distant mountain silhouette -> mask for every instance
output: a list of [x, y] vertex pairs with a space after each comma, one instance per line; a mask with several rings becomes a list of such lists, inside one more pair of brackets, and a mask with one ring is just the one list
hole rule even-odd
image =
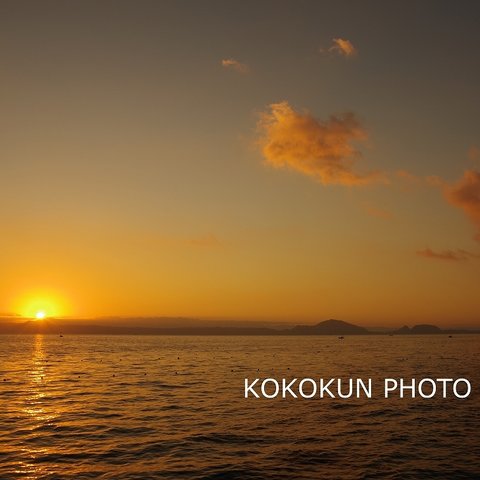
[[291, 334], [308, 335], [356, 335], [369, 334], [371, 333], [367, 329], [341, 320], [329, 319], [312, 326], [306, 325], [297, 325], [290, 330]]
[[410, 334], [432, 334], [447, 333], [435, 325], [424, 324], [420, 324], [410, 328], [407, 326], [403, 326], [403, 327], [393, 332], [393, 334], [401, 335]]
[[83, 320], [47, 319], [39, 321], [30, 320], [20, 321], [9, 318], [0, 318], [0, 334], [87, 334], [110, 335], [249, 335], [335, 335], [339, 336], [352, 335], [377, 335], [388, 334], [393, 335], [430, 334], [447, 334], [480, 333], [479, 329], [465, 330], [457, 330], [453, 329], [443, 330], [434, 325], [416, 325], [412, 328], [404, 326], [396, 330], [372, 331], [360, 326], [339, 320], [331, 319], [320, 322], [314, 325], [279, 326], [274, 324], [270, 327], [257, 323], [232, 322], [230, 326], [226, 320], [216, 323], [209, 321], [204, 324], [199, 320], [184, 322], [179, 320], [179, 326], [172, 326], [173, 320], [169, 326], [155, 324], [153, 320], [148, 324], [137, 325], [134, 318], [129, 325], [128, 319], [120, 319], [117, 325], [112, 318], [107, 324], [101, 324], [102, 320], [89, 321]]

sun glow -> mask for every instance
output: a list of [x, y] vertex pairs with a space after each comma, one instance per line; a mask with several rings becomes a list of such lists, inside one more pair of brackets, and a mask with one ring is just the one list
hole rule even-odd
[[17, 299], [16, 305], [14, 305], [15, 311], [19, 313], [24, 317], [37, 320], [42, 320], [48, 318], [62, 317], [69, 314], [69, 309], [63, 295], [59, 295], [58, 292], [46, 291], [34, 291], [26, 294], [20, 298]]

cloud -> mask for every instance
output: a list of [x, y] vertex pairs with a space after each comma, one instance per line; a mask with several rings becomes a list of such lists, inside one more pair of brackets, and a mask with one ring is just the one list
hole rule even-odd
[[215, 234], [211, 233], [195, 236], [183, 236], [163, 234], [147, 233], [143, 235], [135, 238], [135, 243], [144, 246], [151, 248], [165, 247], [166, 248], [175, 248], [205, 250], [211, 250], [220, 249], [226, 246], [225, 242]]
[[418, 184], [422, 181], [421, 180], [418, 176], [406, 170], [397, 170], [395, 173], [396, 176], [407, 183], [412, 185], [414, 184]]
[[459, 181], [452, 185], [445, 185], [443, 191], [445, 197], [449, 203], [463, 210], [466, 215], [478, 230], [475, 239], [480, 242], [480, 172], [473, 170], [467, 170]]
[[470, 161], [476, 163], [480, 160], [480, 148], [476, 146], [471, 146], [468, 150], [467, 155]]
[[353, 57], [357, 55], [358, 51], [350, 41], [346, 39], [338, 38], [334, 38], [332, 41], [333, 43], [328, 50], [329, 52], [333, 52], [345, 57]]
[[434, 187], [446, 188], [448, 185], [448, 183], [440, 177], [436, 175], [430, 175], [425, 178], [427, 185]]
[[436, 260], [457, 261], [463, 261], [467, 260], [471, 258], [477, 258], [480, 256], [461, 249], [451, 250], [438, 251], [434, 251], [429, 248], [425, 248], [424, 250], [420, 250], [415, 253], [418, 255], [427, 258]]
[[185, 244], [192, 247], [205, 248], [217, 248], [223, 246], [223, 242], [216, 236], [212, 234], [208, 234], [203, 236], [191, 238], [185, 240]]
[[398, 186], [401, 192], [406, 192], [411, 191], [422, 186], [427, 182], [426, 178], [419, 177], [419, 176], [409, 171], [401, 169], [394, 172], [395, 180], [396, 178]]
[[250, 70], [249, 66], [236, 60], [232, 58], [228, 58], [230, 59], [222, 59], [221, 61], [221, 65], [225, 68], [232, 69], [239, 73], [244, 74], [246, 74], [250, 72]]
[[385, 209], [378, 207], [375, 206], [369, 203], [365, 203], [363, 206], [365, 212], [370, 216], [387, 220], [389, 220], [393, 218], [393, 213]]
[[293, 110], [287, 101], [271, 104], [266, 112], [261, 113], [257, 126], [259, 136], [258, 145], [267, 164], [276, 168], [286, 168], [300, 172], [315, 179], [325, 185], [333, 184], [350, 186], [367, 184], [386, 180], [380, 172], [373, 172], [362, 174], [354, 171], [355, 161], [361, 157], [360, 152], [351, 145], [353, 141], [364, 142], [367, 138], [367, 132], [353, 113], [347, 113], [337, 116], [331, 115], [327, 121], [318, 120], [307, 112], [300, 113]]

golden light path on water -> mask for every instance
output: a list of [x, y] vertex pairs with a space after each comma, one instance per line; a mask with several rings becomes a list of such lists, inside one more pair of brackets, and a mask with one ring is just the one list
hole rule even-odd
[[[349, 336], [341, 340], [334, 336], [279, 337], [253, 336], [248, 337], [53, 335], [0, 335], [0, 436], [0, 478], [63, 479], [101, 478], [106, 480], [240, 478], [244, 480], [339, 479], [351, 479], [381, 476], [386, 479], [413, 478], [473, 478], [480, 470], [480, 446], [478, 442], [480, 415], [478, 388], [480, 381], [480, 344], [478, 335], [386, 336]], [[375, 398], [325, 399], [244, 399], [244, 378], [373, 378]], [[384, 377], [469, 377], [475, 390], [469, 398], [384, 399], [377, 387]]]
[[[45, 390], [46, 364], [47, 360], [43, 346], [44, 344], [44, 336], [40, 334], [34, 336], [30, 371], [27, 374], [27, 386], [26, 393], [23, 404], [23, 413], [30, 417], [30, 425], [28, 429], [31, 433], [41, 430], [53, 422], [58, 415], [55, 411], [55, 406], [48, 399]], [[43, 446], [32, 442], [29, 446], [22, 446], [22, 459], [18, 468], [15, 473], [20, 474], [25, 478], [34, 480], [43, 475], [47, 475], [53, 473], [47, 464], [38, 463], [35, 461], [39, 456], [48, 454], [50, 450], [48, 446]]]

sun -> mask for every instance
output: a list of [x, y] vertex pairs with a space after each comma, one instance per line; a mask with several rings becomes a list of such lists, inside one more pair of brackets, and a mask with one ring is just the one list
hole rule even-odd
[[70, 308], [65, 296], [62, 292], [44, 289], [37, 289], [28, 291], [18, 297], [15, 303], [12, 307], [14, 311], [18, 312], [23, 317], [34, 320], [52, 319], [62, 317], [69, 313]]

